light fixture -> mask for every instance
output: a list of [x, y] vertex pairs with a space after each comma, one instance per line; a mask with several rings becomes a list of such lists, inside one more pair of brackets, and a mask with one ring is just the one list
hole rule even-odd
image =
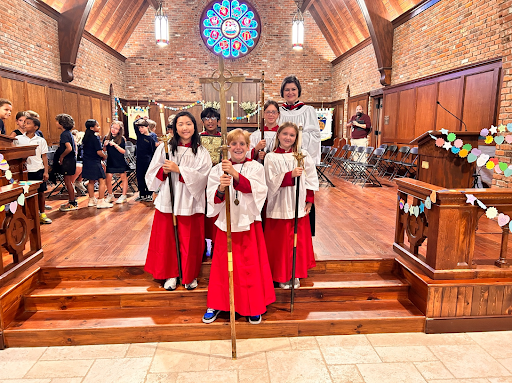
[[162, 1], [160, 1], [155, 18], [155, 37], [157, 45], [162, 46], [167, 46], [169, 43], [169, 36], [168, 17], [163, 14], [162, 5]]
[[292, 46], [294, 50], [302, 50], [304, 41], [304, 17], [297, 3], [297, 10], [293, 17], [292, 34]]

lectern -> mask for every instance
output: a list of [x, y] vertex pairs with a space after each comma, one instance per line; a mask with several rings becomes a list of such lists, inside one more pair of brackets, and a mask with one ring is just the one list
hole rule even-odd
[[[435, 141], [430, 135], [446, 139], [446, 136], [439, 131], [431, 131], [423, 134], [411, 141], [410, 144], [417, 145], [419, 157], [418, 162], [418, 180], [449, 189], [461, 189], [473, 187], [473, 177], [476, 167], [476, 162], [469, 163], [466, 158], [462, 158], [448, 150], [436, 146]], [[479, 132], [454, 132], [458, 139], [462, 140], [464, 144], [471, 144], [474, 149], [478, 147]]]

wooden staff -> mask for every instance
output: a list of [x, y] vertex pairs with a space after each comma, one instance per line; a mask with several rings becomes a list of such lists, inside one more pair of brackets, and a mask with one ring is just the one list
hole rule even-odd
[[[178, 231], [176, 215], [174, 213], [174, 193], [173, 189], [171, 173], [168, 174], [168, 179], [170, 191], [171, 203], [172, 215], [173, 221], [175, 242], [176, 246], [176, 250], [178, 265], [180, 284], [183, 284], [183, 278], [181, 260], [181, 255], [180, 251]], [[166, 160], [169, 160], [169, 151], [168, 144], [169, 138], [165, 135], [158, 139], [164, 143], [165, 147]]]
[[264, 115], [263, 111], [264, 105], [264, 94], [265, 78], [264, 71], [262, 71], [261, 85], [261, 89], [260, 108], [260, 117], [258, 121], [261, 125], [260, 124], [261, 134], [261, 140], [265, 140], [264, 133], [264, 124], [265, 126], [264, 119]]
[[[221, 131], [223, 143], [222, 149], [223, 159], [228, 159], [227, 133], [226, 102], [226, 96], [225, 92], [230, 89], [232, 82], [245, 82], [245, 77], [242, 76], [234, 77], [229, 70], [225, 70], [223, 57], [219, 56], [219, 77], [203, 78], [199, 79], [201, 83], [209, 83], [219, 92], [220, 98]], [[232, 359], [237, 359], [236, 344], [235, 309], [234, 300], [234, 289], [233, 266], [232, 243], [230, 205], [230, 199], [229, 188], [225, 187], [226, 222], [227, 226], [226, 234], [227, 236], [227, 249], [229, 284], [230, 318], [232, 349]], [[226, 83], [230, 84], [226, 89]], [[214, 84], [218, 84], [217, 88]]]
[[[296, 262], [297, 244], [298, 236], [297, 238], [298, 226], [299, 198], [300, 192], [300, 175], [296, 179], [295, 207], [294, 226], [294, 241], [292, 261], [292, 267], [291, 290], [291, 301], [290, 310], [293, 314], [294, 304], [294, 300], [295, 290], [294, 286], [295, 280]], [[294, 154], [294, 156], [297, 161], [297, 167], [303, 167], [303, 162], [304, 156], [301, 152], [301, 148], [302, 134], [303, 127], [301, 125], [299, 128], [299, 133], [297, 139], [297, 150]]]

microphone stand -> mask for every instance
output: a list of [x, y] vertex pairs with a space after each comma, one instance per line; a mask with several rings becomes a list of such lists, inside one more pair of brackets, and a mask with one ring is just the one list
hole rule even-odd
[[447, 109], [438, 101], [437, 100], [437, 105], [438, 105], [447, 112], [454, 117], [464, 125], [465, 129], [466, 133], [467, 131], [467, 127], [463, 120], [458, 117], [451, 112]]

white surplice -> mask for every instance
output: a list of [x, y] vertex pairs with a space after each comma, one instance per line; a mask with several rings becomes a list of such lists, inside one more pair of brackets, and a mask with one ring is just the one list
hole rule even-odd
[[303, 126], [302, 143], [301, 147], [307, 151], [313, 159], [315, 164], [320, 164], [321, 160], [321, 137], [320, 128], [316, 111], [312, 106], [304, 105], [300, 109], [288, 110], [283, 107], [280, 108], [279, 126], [286, 122], [292, 122], [298, 126]]
[[[274, 145], [277, 133], [278, 132], [272, 131], [265, 131], [264, 134], [265, 139], [266, 143], [265, 151], [266, 153], [270, 152], [274, 150]], [[257, 130], [251, 134], [250, 139], [250, 147], [251, 151], [248, 152], [248, 156], [252, 155], [251, 154], [252, 149], [256, 147], [256, 146], [261, 140], [261, 130]]]
[[[178, 165], [184, 182], [179, 181], [179, 174], [171, 172], [174, 195], [174, 212], [176, 215], [189, 216], [199, 213], [204, 214], [206, 204], [204, 191], [207, 185], [208, 177], [212, 164], [210, 154], [203, 146], [199, 146], [195, 156], [191, 148], [183, 146], [178, 146], [177, 150], [173, 156], [169, 146], [169, 159]], [[160, 144], [157, 148], [145, 176], [146, 183], [149, 190], [153, 191], [160, 190], [154, 202], [156, 209], [164, 213], [172, 213], [169, 184], [168, 180], [162, 181], [156, 177], [166, 158], [164, 144]]]
[[[280, 219], [293, 219], [295, 215], [295, 202], [296, 190], [295, 186], [291, 187], [281, 187], [285, 174], [291, 171], [297, 167], [297, 162], [292, 153], [277, 153], [273, 152], [267, 154], [265, 158], [265, 173], [268, 189], [268, 197], [266, 214], [267, 218]], [[306, 203], [306, 190], [319, 191], [319, 183], [315, 165], [311, 157], [307, 151], [303, 150], [301, 154], [305, 155], [304, 162], [304, 171], [300, 179], [298, 219], [306, 215], [304, 210]], [[298, 179], [294, 178], [295, 182]]]
[[[248, 160], [242, 164], [233, 164], [234, 169], [247, 179], [251, 186], [252, 193], [243, 193], [238, 190], [238, 197], [236, 197], [237, 193], [233, 186], [233, 179], [229, 188], [231, 206], [231, 232], [240, 232], [250, 230], [250, 225], [255, 221], [261, 221], [261, 213], [267, 194], [267, 187], [265, 179], [265, 172], [263, 166], [256, 161]], [[221, 163], [211, 169], [208, 179], [207, 193], [208, 207], [207, 217], [213, 217], [219, 215], [215, 225], [223, 231], [227, 231], [225, 201], [216, 205], [214, 201], [217, 189], [220, 184], [220, 177], [223, 173]], [[235, 198], [239, 199], [239, 205], [234, 205]]]

